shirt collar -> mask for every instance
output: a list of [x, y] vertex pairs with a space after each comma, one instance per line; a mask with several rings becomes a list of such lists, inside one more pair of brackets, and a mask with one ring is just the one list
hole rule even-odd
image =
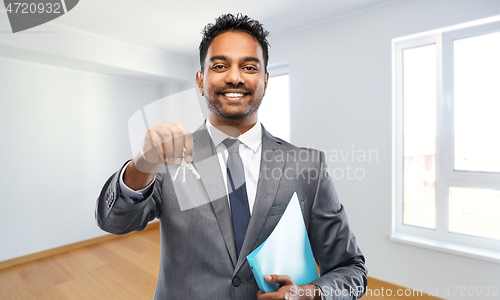
[[[250, 129], [239, 137], [240, 142], [242, 143], [254, 152], [256, 153], [262, 142], [262, 126], [258, 120], [255, 125]], [[221, 131], [211, 124], [207, 118], [206, 123], [207, 129], [212, 140], [216, 148], [223, 140], [231, 136], [227, 135]]]

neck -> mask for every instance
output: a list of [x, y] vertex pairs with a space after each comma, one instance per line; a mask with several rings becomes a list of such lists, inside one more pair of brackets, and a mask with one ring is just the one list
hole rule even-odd
[[[208, 118], [211, 124], [218, 128], [222, 131], [231, 136], [236, 137], [246, 132], [252, 128], [257, 122], [257, 113], [251, 116], [244, 119], [237, 119], [231, 120], [221, 119], [212, 113], [210, 111]], [[224, 128], [235, 128], [240, 132], [236, 133], [234, 130], [224, 130]]]

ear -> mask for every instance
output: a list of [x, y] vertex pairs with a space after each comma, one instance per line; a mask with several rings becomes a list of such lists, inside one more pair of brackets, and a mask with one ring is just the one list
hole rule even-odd
[[267, 90], [267, 86], [269, 77], [269, 73], [267, 72], [266, 71], [264, 82], [265, 85], [264, 90], [264, 96], [266, 91]]
[[[196, 83], [198, 86], [201, 96], [204, 96], [203, 85], [203, 73], [200, 71], [199, 70], [196, 74]], [[267, 83], [266, 84], [267, 86]]]

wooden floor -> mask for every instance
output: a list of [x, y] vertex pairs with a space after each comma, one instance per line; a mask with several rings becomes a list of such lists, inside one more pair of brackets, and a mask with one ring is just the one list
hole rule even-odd
[[52, 300], [65, 299], [87, 300], [100, 299], [118, 299], [122, 300], [133, 299], [153, 299], [159, 267], [160, 239], [160, 232], [158, 228], [127, 236], [127, 235], [105, 242], [93, 245], [24, 264], [0, 270], [0, 300], [37, 300], [48, 299]]
[[[394, 299], [417, 300], [445, 300], [445, 299], [428, 295], [423, 292], [425, 291], [419, 291], [413, 290], [387, 282], [373, 278], [369, 277], [367, 290], [362, 300], [385, 300]], [[397, 296], [400, 295], [407, 295], [405, 296]]]
[[[160, 232], [158, 227], [142, 232], [124, 236], [108, 241], [59, 254], [27, 263], [0, 270], [0, 300], [57, 300], [62, 299], [89, 300], [100, 299], [104, 300], [153, 299], [159, 267], [160, 239]], [[427, 297], [383, 297], [372, 293], [372, 296], [365, 296], [362, 300], [411, 299], [431, 299]], [[394, 289], [396, 286], [377, 280], [369, 280], [369, 288], [373, 291], [382, 287]]]

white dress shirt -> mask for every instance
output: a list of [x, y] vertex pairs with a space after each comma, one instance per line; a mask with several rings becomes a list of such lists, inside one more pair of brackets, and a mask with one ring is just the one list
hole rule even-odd
[[[257, 122], [252, 128], [237, 138], [241, 141], [239, 148], [239, 152], [242, 159], [245, 175], [247, 194], [249, 204], [250, 214], [252, 214], [253, 208], [255, 201], [257, 186], [260, 169], [262, 146], [262, 128], [260, 122]], [[207, 118], [206, 125], [209, 134], [215, 146], [221, 170], [226, 188], [226, 194], [228, 193], [227, 186], [227, 174], [226, 165], [228, 154], [227, 147], [221, 142], [230, 137], [212, 125]], [[123, 197], [128, 202], [133, 203], [142, 200], [149, 189], [154, 184], [155, 178], [146, 188], [136, 191], [126, 186], [123, 180], [124, 167], [120, 176], [120, 186]]]

